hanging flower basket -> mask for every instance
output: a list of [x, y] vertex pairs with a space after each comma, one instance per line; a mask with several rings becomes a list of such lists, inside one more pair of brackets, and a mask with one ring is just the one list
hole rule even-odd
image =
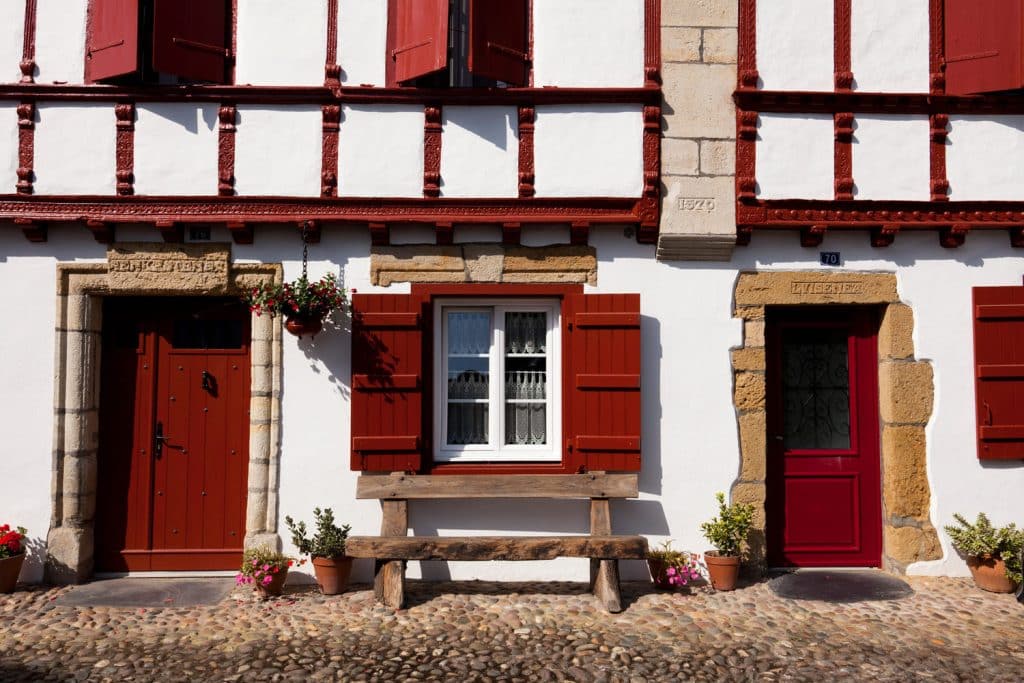
[[288, 331], [297, 336], [314, 335], [322, 329], [324, 320], [338, 310], [342, 309], [346, 302], [344, 289], [339, 286], [335, 275], [329, 274], [316, 281], [310, 282], [305, 275], [293, 281], [280, 284], [263, 283], [246, 294], [245, 300], [251, 311], [259, 315], [266, 313], [272, 316], [280, 314], [286, 318], [285, 326]]
[[300, 314], [293, 314], [286, 317], [285, 328], [292, 334], [300, 338], [308, 334], [314, 336], [323, 329], [323, 318]]

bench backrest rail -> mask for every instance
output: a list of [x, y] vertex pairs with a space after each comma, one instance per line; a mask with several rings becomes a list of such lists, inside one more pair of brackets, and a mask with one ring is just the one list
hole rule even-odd
[[543, 498], [566, 499], [593, 498], [638, 498], [638, 474], [612, 474], [592, 472], [584, 474], [554, 475], [413, 475], [401, 474], [363, 475], [358, 478], [356, 499], [404, 500], [421, 499], [460, 499]]

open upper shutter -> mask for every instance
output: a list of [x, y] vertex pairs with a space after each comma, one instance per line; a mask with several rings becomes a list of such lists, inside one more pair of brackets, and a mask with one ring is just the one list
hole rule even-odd
[[216, 83], [226, 83], [227, 62], [229, 55], [229, 2], [225, 0], [154, 0], [153, 33], [153, 69], [158, 72], [172, 74], [188, 79]]
[[946, 93], [960, 95], [1018, 89], [1024, 87], [1024, 0], [945, 0], [945, 39]]
[[565, 297], [568, 324], [566, 362], [568, 372], [565, 405], [571, 461], [578, 462], [591, 471], [640, 471], [641, 398], [640, 387], [641, 355], [639, 294], [574, 294]]
[[374, 471], [418, 471], [421, 466], [421, 453], [426, 444], [423, 426], [425, 329], [428, 323], [424, 298], [416, 295], [354, 294], [352, 298], [353, 331], [351, 401], [352, 469]]
[[978, 455], [979, 459], [1024, 459], [1024, 287], [974, 287], [973, 291], [975, 372]]
[[92, 0], [89, 5], [88, 26], [86, 44], [85, 79], [88, 83], [133, 73], [139, 69], [138, 56], [138, 45], [139, 9], [138, 0]]
[[529, 55], [528, 0], [469, 0], [469, 45], [468, 70], [478, 76], [492, 78], [516, 86], [524, 86], [527, 82]]
[[400, 83], [444, 69], [447, 65], [449, 0], [391, 0], [388, 54], [393, 66], [394, 81]]

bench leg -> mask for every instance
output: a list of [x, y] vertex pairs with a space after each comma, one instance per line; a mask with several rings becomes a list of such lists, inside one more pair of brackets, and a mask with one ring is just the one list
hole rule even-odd
[[375, 564], [375, 573], [374, 590], [376, 599], [391, 608], [400, 609], [404, 606], [405, 596], [405, 562], [400, 560], [388, 561], [377, 560]]
[[592, 582], [592, 592], [609, 613], [618, 613], [622, 611], [618, 565], [618, 561], [613, 559], [591, 560], [598, 563], [597, 573]]

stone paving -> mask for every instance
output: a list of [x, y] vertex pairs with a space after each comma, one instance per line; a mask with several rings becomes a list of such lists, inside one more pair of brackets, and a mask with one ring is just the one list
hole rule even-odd
[[662, 593], [640, 584], [624, 586], [627, 609], [617, 616], [604, 613], [580, 583], [500, 584], [481, 582], [409, 583], [410, 607], [396, 612], [373, 603], [372, 592], [361, 586], [341, 596], [324, 597], [306, 587], [290, 588], [281, 599], [261, 603], [241, 589], [216, 606], [170, 609], [59, 607], [53, 601], [69, 588], [24, 588], [0, 599], [0, 680], [179, 681], [347, 680], [581, 681], [732, 680], [739, 681], [852, 680], [1019, 681], [1024, 679], [1024, 608], [1012, 596], [985, 594], [964, 579], [910, 578], [915, 595], [897, 601], [836, 604], [778, 598], [763, 581], [730, 593]]

